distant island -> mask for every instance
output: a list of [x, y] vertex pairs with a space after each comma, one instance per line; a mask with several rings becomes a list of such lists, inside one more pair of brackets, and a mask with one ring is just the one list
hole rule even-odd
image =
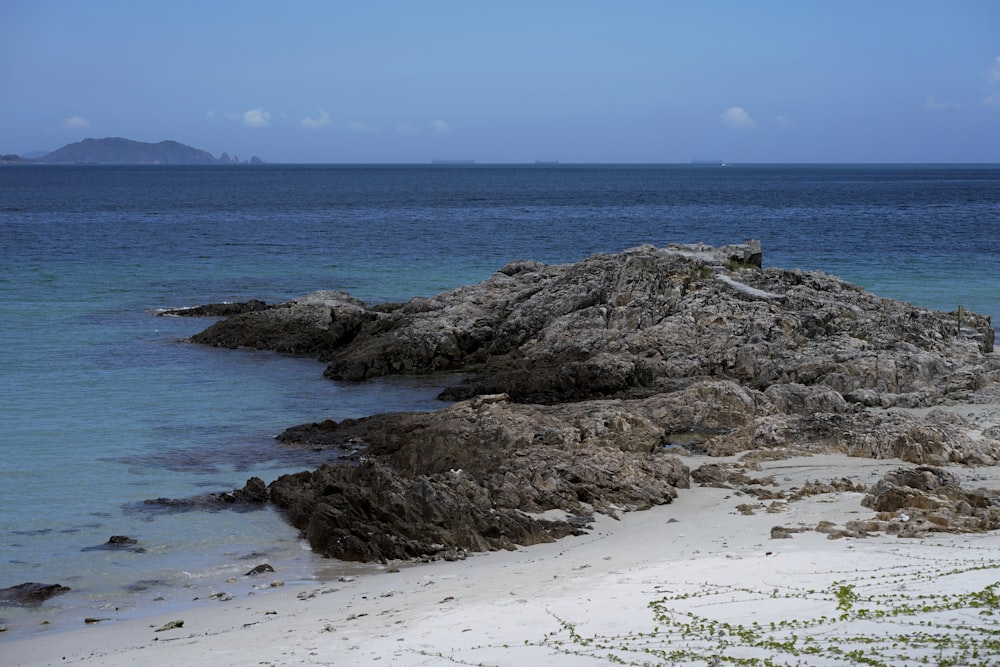
[[57, 164], [153, 164], [178, 165], [245, 164], [263, 164], [262, 160], [255, 156], [246, 161], [241, 162], [237, 157], [230, 157], [226, 152], [216, 159], [211, 153], [185, 145], [175, 141], [163, 141], [156, 143], [149, 143], [120, 138], [109, 138], [97, 139], [89, 138], [82, 141], [70, 144], [38, 158], [27, 159], [14, 155], [3, 155], [3, 162]]

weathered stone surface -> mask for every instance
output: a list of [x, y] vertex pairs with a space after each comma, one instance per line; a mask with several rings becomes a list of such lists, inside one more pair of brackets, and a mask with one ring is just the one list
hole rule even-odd
[[964, 489], [956, 475], [938, 468], [927, 466], [919, 466], [914, 468], [899, 469], [884, 476], [862, 500], [862, 505], [877, 511], [876, 518], [868, 522], [867, 530], [896, 533], [903, 537], [915, 536], [927, 532], [975, 532], [1000, 529], [1000, 491], [987, 489]]
[[46, 584], [30, 582], [0, 589], [0, 604], [31, 605], [40, 603], [54, 596], [70, 591], [69, 587], [56, 584]]
[[[480, 284], [405, 303], [369, 306], [341, 292], [322, 292], [216, 323], [192, 340], [225, 347], [251, 347], [314, 356], [328, 363], [326, 376], [341, 380], [359, 380], [389, 374], [461, 371], [471, 378], [441, 395], [459, 403], [434, 413], [404, 413], [294, 427], [280, 437], [286, 443], [350, 453], [340, 464], [278, 479], [265, 489], [259, 481], [227, 497], [257, 504], [267, 497], [283, 508], [319, 552], [349, 559], [456, 556], [467, 550], [497, 549], [546, 540], [579, 529], [579, 519], [595, 511], [611, 513], [665, 503], [690, 482], [680, 456], [691, 451], [723, 456], [746, 452], [763, 459], [797, 452], [833, 452], [931, 465], [951, 463], [994, 465], [1000, 461], [1000, 440], [989, 433], [970, 434], [970, 425], [957, 417], [885, 409], [928, 407], [955, 400], [990, 400], [1000, 376], [990, 319], [969, 313], [936, 312], [879, 297], [824, 273], [763, 269], [760, 243], [752, 242], [717, 249], [702, 245], [642, 246], [564, 266], [516, 260]], [[696, 475], [706, 483], [731, 485], [763, 499], [778, 497], [762, 483], [750, 484], [736, 471], [703, 469]], [[862, 534], [860, 525], [837, 534]], [[818, 481], [809, 494], [828, 488]]]
[[262, 301], [254, 299], [246, 302], [210, 304], [187, 308], [178, 308], [164, 309], [157, 312], [157, 316], [200, 317], [230, 317], [249, 312], [256, 312], [268, 309], [272, 307]]
[[192, 341], [220, 347], [235, 348], [243, 347], [272, 350], [288, 354], [322, 356], [350, 342], [358, 332], [363, 322], [375, 317], [361, 302], [342, 292], [318, 292], [283, 304], [260, 310], [248, 311], [216, 323], [204, 331], [192, 337]]
[[771, 414], [751, 421], [706, 443], [703, 448], [712, 455], [731, 455], [739, 452], [770, 448], [786, 448], [808, 452], [839, 452], [852, 456], [877, 459], [898, 458], [911, 463], [942, 465], [953, 463], [971, 465], [995, 465], [1000, 459], [1000, 441], [990, 438], [972, 438], [968, 432], [969, 425], [950, 413], [933, 411], [924, 416], [898, 411], [871, 410], [845, 413], [819, 413], [808, 415]]
[[163, 497], [144, 500], [141, 504], [131, 506], [132, 509], [160, 509], [170, 511], [214, 510], [223, 508], [248, 511], [259, 509], [269, 500], [266, 484], [258, 477], [251, 477], [243, 488], [219, 493], [211, 493], [185, 498], [169, 498]]
[[343, 293], [321, 292], [261, 312], [247, 313], [212, 326], [192, 340], [227, 347], [243, 346], [314, 355], [329, 362], [326, 374], [334, 379], [359, 380], [379, 375], [454, 370], [477, 370], [474, 380], [449, 392], [451, 398], [505, 392], [519, 402], [554, 402], [611, 396], [640, 396], [669, 391], [695, 377], [725, 378], [762, 390], [774, 385], [825, 386], [850, 401], [868, 405], [930, 405], [945, 396], [971, 392], [983, 386], [997, 366], [983, 367], [982, 352], [992, 350], [993, 331], [987, 318], [963, 312], [961, 333], [957, 314], [938, 313], [873, 295], [824, 273], [760, 268], [761, 244], [752, 242], [718, 249], [700, 245], [642, 246], [616, 254], [599, 254], [569, 266], [520, 261], [508, 265], [482, 283], [427, 298], [370, 308]]
[[[596, 510], [610, 514], [671, 502], [678, 488], [688, 487], [688, 471], [679, 458], [663, 448], [663, 430], [634, 406], [615, 401], [593, 402], [584, 405], [530, 406], [510, 403], [504, 396], [484, 396], [432, 413], [381, 415], [335, 427], [327, 423], [317, 431], [297, 429], [283, 435], [289, 443], [293, 434], [306, 434], [310, 446], [337, 446], [342, 439], [367, 442], [366, 460], [357, 466], [326, 466], [318, 471], [281, 477], [269, 486], [270, 497], [305, 534], [316, 551], [348, 560], [375, 560], [434, 555], [447, 549], [492, 550], [544, 541], [579, 530], [580, 520]], [[541, 519], [537, 515], [562, 509], [563, 519]]]

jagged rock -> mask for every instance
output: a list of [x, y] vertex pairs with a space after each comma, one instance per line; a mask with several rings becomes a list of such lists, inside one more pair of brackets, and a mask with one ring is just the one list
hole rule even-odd
[[342, 292], [318, 292], [281, 305], [245, 312], [214, 324], [204, 331], [192, 337], [192, 341], [220, 347], [266, 349], [290, 354], [323, 356], [351, 341], [364, 322], [374, 318], [374, 314], [367, 310], [362, 302]]
[[154, 632], [161, 632], [176, 629], [182, 628], [184, 625], [184, 620], [173, 620], [154, 630]]
[[886, 474], [862, 500], [862, 505], [878, 512], [875, 521], [869, 522], [869, 531], [879, 530], [908, 537], [931, 531], [950, 532], [976, 532], [1000, 529], [1000, 491], [985, 489], [969, 490], [962, 488], [959, 478], [950, 472], [929, 466], [919, 466], [914, 468], [900, 469]]
[[862, 411], [843, 414], [821, 413], [806, 415], [773, 414], [761, 416], [707, 442], [702, 446], [709, 454], [721, 456], [765, 448], [784, 448], [813, 453], [842, 453], [852, 456], [877, 459], [896, 458], [913, 463], [936, 465], [955, 463], [970, 465], [995, 465], [1000, 459], [1000, 440], [969, 437], [967, 423], [957, 416], [935, 410], [924, 416], [896, 411]]
[[241, 510], [251, 510], [258, 509], [269, 500], [267, 485], [258, 477], [251, 477], [243, 488], [219, 493], [211, 493], [185, 498], [167, 498], [163, 497], [145, 500], [138, 506], [131, 506], [132, 508], [141, 507], [145, 509], [157, 508], [174, 511], [212, 510], [224, 507]]
[[[562, 266], [515, 260], [481, 283], [407, 302], [369, 306], [341, 292], [319, 292], [278, 306], [240, 314], [212, 325], [192, 341], [226, 347], [249, 347], [315, 356], [327, 363], [327, 377], [354, 381], [388, 374], [460, 371], [471, 377], [441, 394], [457, 404], [433, 413], [406, 413], [302, 425], [280, 436], [287, 444], [351, 450], [361, 465], [344, 462], [242, 490], [255, 503], [271, 498], [321, 553], [354, 560], [425, 557], [535, 543], [580, 529], [573, 521], [538, 518], [553, 509], [575, 516], [644, 508], [666, 502], [690, 482], [679, 455], [694, 451], [720, 456], [750, 451], [763, 458], [807, 452], [831, 452], [928, 464], [995, 464], [1000, 461], [1000, 441], [986, 433], [972, 438], [967, 422], [938, 413], [919, 415], [884, 408], [928, 407], [948, 401], [986, 397], [1000, 377], [990, 318], [964, 313], [940, 313], [885, 299], [823, 273], [764, 269], [759, 241], [719, 248], [700, 245], [643, 246]], [[735, 477], [731, 482], [764, 500], [781, 494]], [[837, 528], [841, 535], [860, 534], [861, 528]]]
[[[774, 385], [822, 386], [833, 392], [811, 396], [826, 412], [845, 409], [834, 393], [862, 405], [930, 405], [947, 395], [966, 394], [982, 387], [1000, 362], [985, 365], [981, 352], [992, 350], [993, 331], [988, 318], [963, 312], [963, 330], [957, 330], [957, 313], [938, 313], [874, 295], [823, 273], [760, 268], [761, 244], [754, 241], [718, 249], [700, 245], [642, 246], [614, 254], [599, 254], [569, 266], [520, 261], [508, 265], [482, 283], [406, 303], [369, 307], [343, 293], [318, 293], [259, 313], [247, 313], [217, 324], [192, 340], [227, 347], [248, 346], [316, 356], [328, 362], [326, 374], [334, 379], [359, 380], [380, 375], [455, 370], [476, 370], [473, 380], [448, 392], [449, 399], [504, 391], [517, 401], [554, 402], [610, 396], [646, 396], [675, 389], [696, 377], [717, 377], [762, 390]], [[781, 397], [797, 410], [811, 409], [805, 395]]]
[[29, 582], [6, 588], [0, 589], [0, 604], [29, 605], [38, 604], [56, 595], [62, 594], [71, 590], [69, 587], [57, 584], [46, 584]]
[[718, 488], [733, 488], [762, 483], [746, 475], [746, 467], [741, 464], [723, 464], [711, 463], [702, 465], [691, 472], [691, 480], [702, 486]]
[[334, 445], [337, 437], [368, 442], [367, 459], [358, 466], [326, 466], [315, 472], [280, 477], [269, 486], [270, 497], [304, 533], [317, 552], [349, 560], [377, 560], [432, 555], [452, 546], [471, 551], [503, 549], [518, 544], [532, 544], [580, 531], [576, 521], [544, 521], [530, 515], [556, 510], [583, 517], [596, 510], [610, 514], [668, 503], [689, 484], [687, 468], [662, 446], [663, 431], [631, 405], [610, 401], [581, 405], [533, 406], [510, 403], [503, 397], [481, 397], [432, 413], [404, 413], [354, 421], [342, 428], [326, 428], [326, 444]]
[[246, 302], [230, 303], [209, 304], [192, 307], [164, 309], [157, 312], [157, 316], [200, 317], [230, 317], [249, 312], [257, 312], [266, 310], [272, 307], [263, 301], [253, 299]]
[[[236, 502], [254, 504], [259, 504], [267, 502], [268, 498], [268, 493], [266, 483], [260, 478], [255, 476], [249, 479], [242, 489], [234, 490], [231, 495], [231, 502]], [[230, 501], [228, 497], [226, 502]]]

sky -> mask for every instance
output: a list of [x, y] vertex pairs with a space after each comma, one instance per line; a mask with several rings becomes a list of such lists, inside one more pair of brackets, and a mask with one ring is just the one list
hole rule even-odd
[[463, 0], [244, 1], [214, 0], [1, 0], [0, 5], [0, 153], [46, 152], [86, 138], [119, 137], [148, 142], [173, 140], [220, 155], [257, 156], [270, 163], [426, 163], [435, 158], [475, 160], [480, 163], [583, 162], [624, 163], [686, 163], [696, 159], [747, 163], [1000, 162], [1000, 0], [606, 0]]

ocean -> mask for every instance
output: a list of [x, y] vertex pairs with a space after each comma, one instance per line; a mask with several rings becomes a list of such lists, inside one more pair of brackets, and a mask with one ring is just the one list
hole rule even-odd
[[[111, 619], [152, 613], [224, 592], [239, 596], [275, 581], [309, 581], [363, 568], [316, 558], [275, 511], [167, 511], [143, 503], [150, 498], [181, 498], [238, 488], [254, 474], [269, 482], [279, 475], [319, 465], [318, 454], [283, 449], [273, 437], [290, 425], [398, 410], [435, 410], [441, 377], [397, 378], [350, 385], [324, 380], [320, 363], [262, 352], [218, 350], [184, 342], [212, 321], [157, 316], [165, 308], [256, 298], [278, 303], [320, 289], [344, 290], [370, 303], [407, 300], [479, 281], [516, 258], [562, 263], [643, 244], [704, 243], [720, 245], [756, 238], [763, 242], [765, 266], [826, 271], [883, 295], [945, 311], [962, 307], [1000, 320], [1000, 166], [972, 165], [446, 165], [374, 166], [286, 165], [192, 167], [19, 165], [0, 170], [0, 588], [27, 582], [58, 583], [73, 589], [34, 608], [0, 606], [0, 640], [80, 626], [86, 617]], [[136, 539], [135, 549], [98, 549], [114, 534]], [[264, 561], [277, 571], [261, 581], [241, 576]]]

